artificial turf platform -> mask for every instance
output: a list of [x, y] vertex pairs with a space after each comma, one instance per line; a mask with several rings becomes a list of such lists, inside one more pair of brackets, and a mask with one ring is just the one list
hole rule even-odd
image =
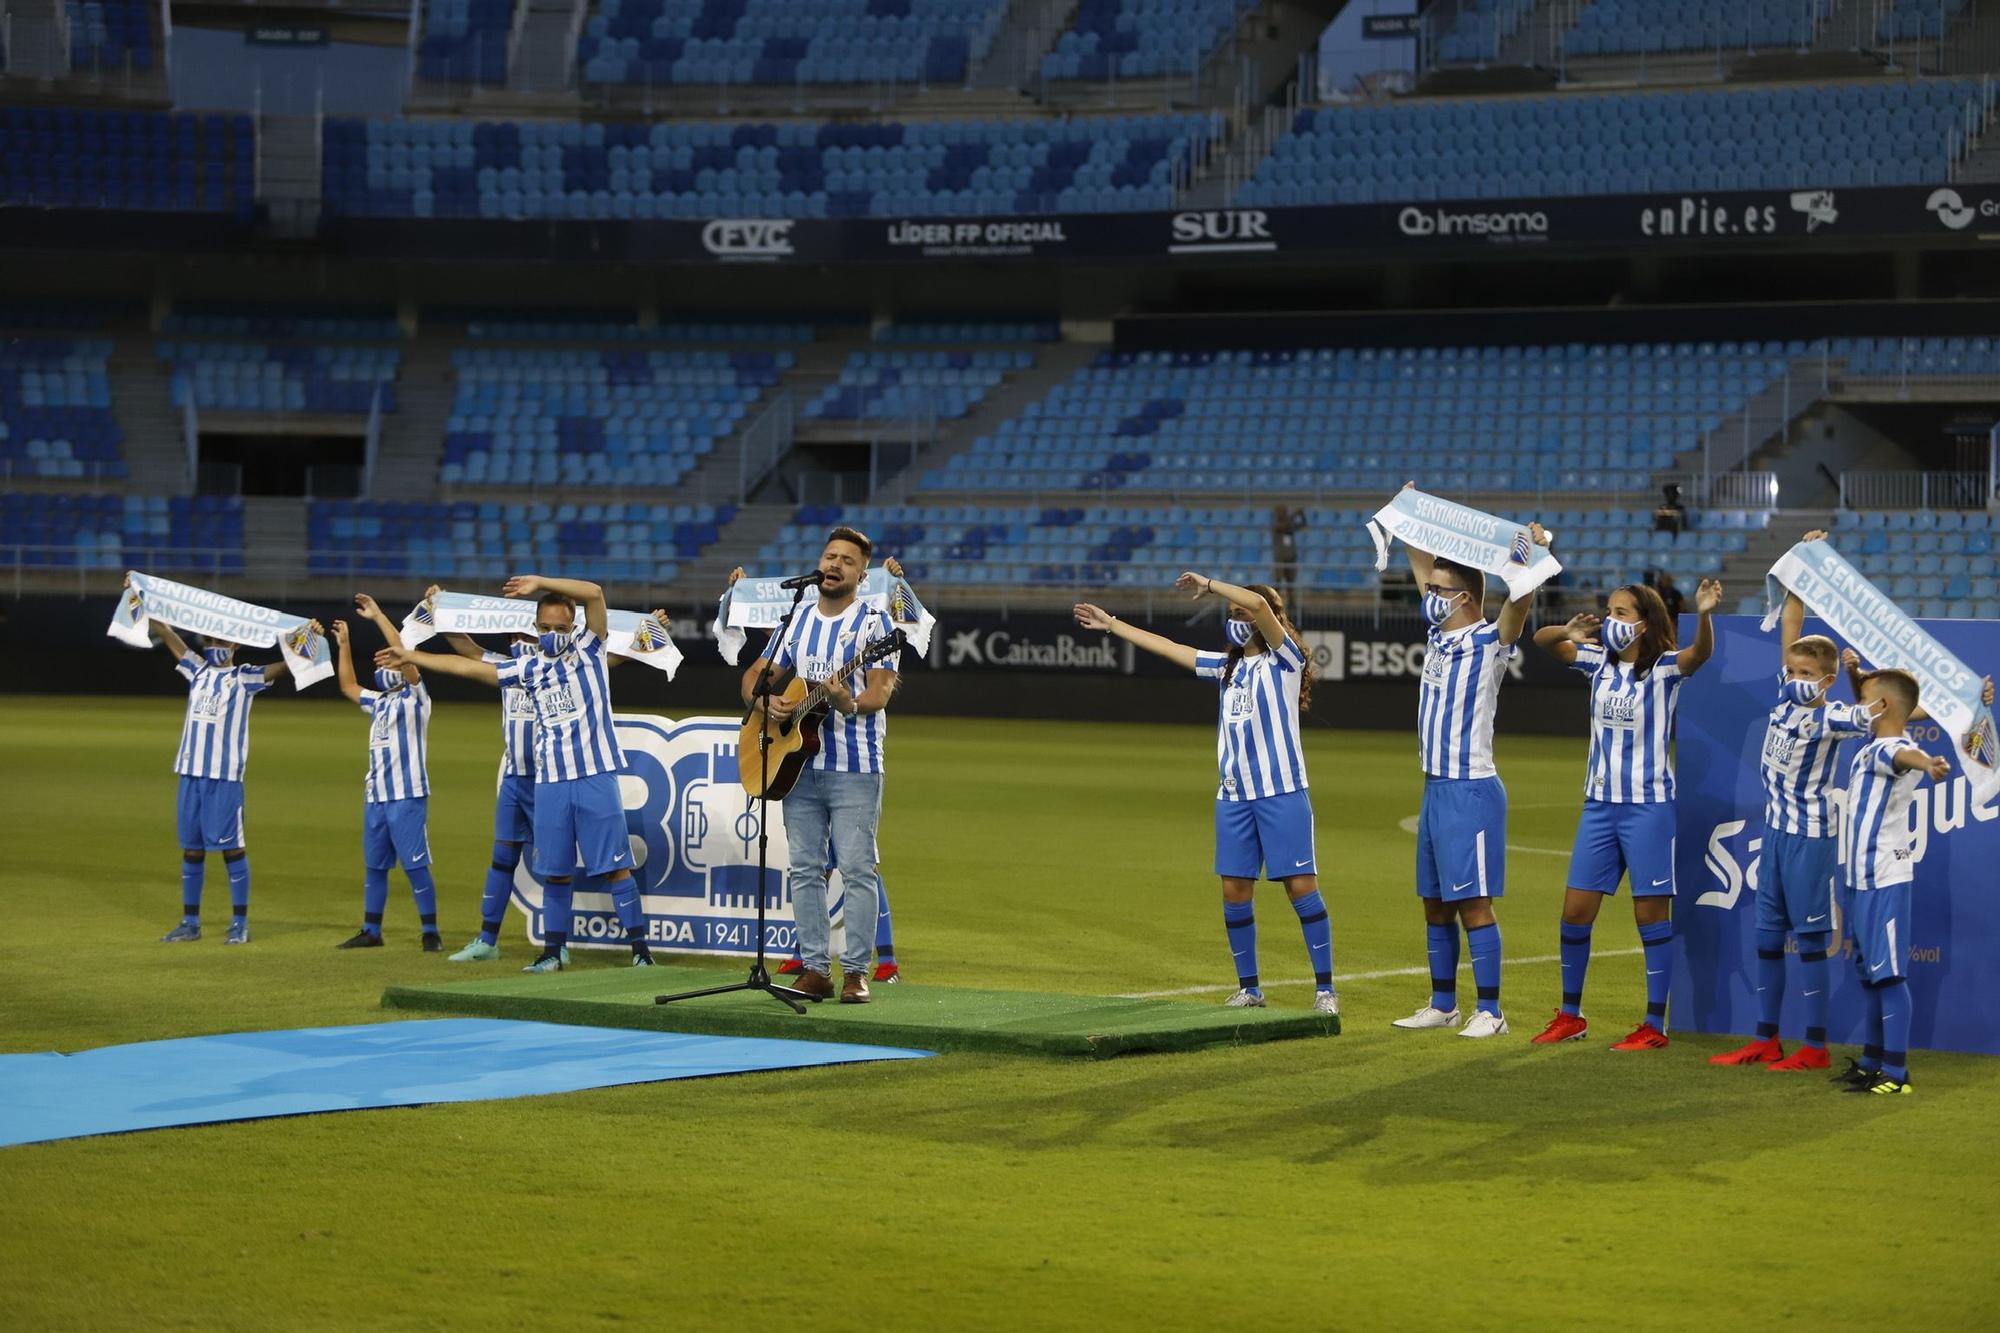
[[753, 991], [657, 1005], [653, 997], [739, 981], [745, 973], [663, 965], [648, 969], [582, 969], [554, 975], [510, 975], [435, 985], [389, 987], [381, 1002], [387, 1008], [547, 1022], [623, 1027], [725, 1036], [809, 1039], [954, 1051], [1104, 1058], [1125, 1053], [1182, 1051], [1340, 1033], [1340, 1019], [1310, 1011], [1226, 1008], [1216, 1003], [971, 989], [903, 983], [872, 986], [873, 1001], [863, 1006], [824, 1001], [799, 1016], [771, 997]]

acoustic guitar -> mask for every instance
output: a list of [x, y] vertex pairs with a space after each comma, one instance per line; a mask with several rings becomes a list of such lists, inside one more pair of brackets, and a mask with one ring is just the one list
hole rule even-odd
[[[774, 681], [772, 694], [797, 705], [793, 714], [781, 722], [769, 717], [764, 696], [755, 699], [741, 727], [738, 760], [741, 783], [749, 797], [763, 796], [767, 801], [781, 801], [790, 792], [800, 774], [821, 749], [821, 722], [830, 704], [824, 682], [812, 686], [793, 672], [781, 688]], [[904, 632], [899, 629], [865, 647], [828, 679], [845, 680], [855, 672], [900, 651], [905, 644]], [[759, 748], [762, 737], [769, 736], [768, 753], [760, 761]]]

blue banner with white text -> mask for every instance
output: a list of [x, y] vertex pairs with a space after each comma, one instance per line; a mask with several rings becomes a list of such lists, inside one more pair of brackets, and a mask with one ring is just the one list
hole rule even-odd
[[[1780, 666], [1779, 636], [1760, 631], [1755, 616], [1716, 617], [1716, 656], [1682, 689], [1678, 725], [1677, 957], [1670, 1017], [1683, 1030], [1749, 1034], [1756, 1024], [1754, 922], [1764, 824], [1759, 762]], [[2000, 804], [1979, 802], [1957, 762], [1943, 782], [1924, 781], [1911, 805], [1908, 828], [1915, 865], [1908, 980], [1914, 997], [1914, 1047], [2000, 1054], [2000, 863]], [[1920, 625], [1977, 673], [2000, 671], [2000, 622], [1927, 620]], [[1844, 936], [1832, 968], [1829, 1037], [1836, 1043], [1858, 1044], [1862, 993]], [[1802, 1036], [1802, 1004], [1795, 945], [1788, 941], [1787, 992], [1780, 1034], [1789, 1041]], [[1953, 755], [1951, 739], [1933, 722], [1916, 722], [1908, 733], [1932, 754]], [[1834, 805], [1843, 817], [1845, 776], [1858, 741], [1842, 747]], [[1830, 633], [1824, 623], [1808, 619], [1805, 633]], [[1839, 683], [1833, 697], [1847, 699], [1847, 686]]]

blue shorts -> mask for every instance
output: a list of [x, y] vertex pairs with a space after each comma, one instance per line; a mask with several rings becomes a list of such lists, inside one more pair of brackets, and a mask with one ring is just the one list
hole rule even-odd
[[1621, 876], [1629, 875], [1633, 896], [1672, 896], [1675, 891], [1676, 814], [1674, 802], [1624, 803], [1585, 800], [1566, 880], [1568, 887], [1611, 895], [1616, 894]]
[[533, 823], [535, 783], [533, 778], [509, 775], [501, 778], [495, 806], [494, 835], [496, 841], [526, 843], [532, 840], [534, 827]]
[[241, 781], [187, 777], [183, 775], [180, 779], [177, 797], [177, 818], [180, 846], [187, 850], [236, 850], [244, 847], [244, 790]]
[[1906, 962], [1911, 943], [1910, 930], [1912, 884], [1905, 882], [1852, 893], [1851, 908], [1847, 918], [1849, 935], [1854, 941], [1863, 979], [1878, 984], [1888, 979], [1907, 976]]
[[427, 834], [427, 796], [366, 803], [364, 821], [364, 866], [370, 870], [390, 870], [400, 862], [406, 870], [427, 866], [430, 862]]
[[1813, 837], [1773, 830], [1765, 834], [1759, 857], [1756, 914], [1756, 929], [1807, 933], [1830, 931], [1835, 928], [1834, 908], [1835, 886], [1839, 879], [1837, 839], [1831, 836]]
[[1222, 877], [1256, 879], [1262, 867], [1273, 881], [1316, 873], [1313, 812], [1307, 791], [1301, 790], [1273, 796], [1236, 801], [1218, 799], [1215, 804], [1216, 873]]
[[1426, 778], [1417, 832], [1416, 886], [1419, 897], [1451, 902], [1504, 895], [1507, 793], [1498, 776], [1472, 779]]
[[538, 784], [534, 800], [534, 869], [543, 876], [568, 876], [579, 864], [585, 874], [596, 876], [635, 868], [618, 779], [614, 773], [602, 773], [582, 778]]

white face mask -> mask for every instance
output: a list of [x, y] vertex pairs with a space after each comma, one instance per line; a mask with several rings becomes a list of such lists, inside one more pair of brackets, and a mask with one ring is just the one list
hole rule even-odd
[[1255, 626], [1250, 622], [1231, 619], [1225, 622], [1225, 633], [1230, 642], [1238, 648], [1247, 646], [1255, 633]]
[[1781, 674], [1780, 678], [1781, 696], [1784, 700], [1802, 706], [1808, 706], [1819, 700], [1832, 676], [1828, 675], [1817, 680], [1803, 679], [1793, 679]]
[[1608, 618], [1602, 622], [1601, 634], [1606, 647], [1613, 653], [1622, 653], [1638, 639], [1641, 629], [1639, 622]]
[[1434, 627], [1439, 627], [1450, 619], [1467, 595], [1462, 591], [1450, 596], [1427, 590], [1422, 597], [1422, 612], [1426, 621]]

